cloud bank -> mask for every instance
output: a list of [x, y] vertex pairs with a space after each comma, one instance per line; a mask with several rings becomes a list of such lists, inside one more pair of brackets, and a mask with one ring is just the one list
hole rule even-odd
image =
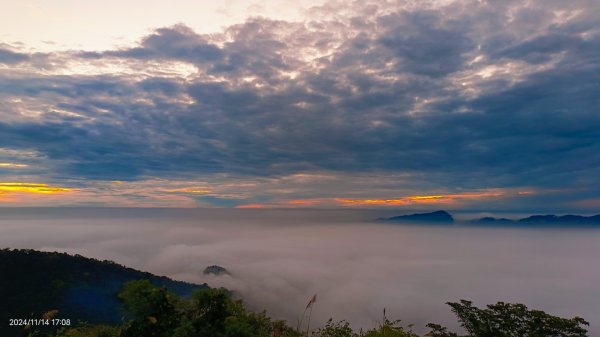
[[[389, 317], [402, 319], [405, 324], [414, 323], [421, 333], [425, 324], [432, 321], [446, 324], [452, 330], [459, 326], [444, 302], [470, 299], [480, 306], [498, 301], [517, 302], [564, 317], [581, 316], [590, 321], [590, 335], [597, 335], [600, 313], [600, 273], [595, 267], [600, 256], [597, 237], [599, 229], [511, 228], [375, 224], [365, 221], [381, 216], [381, 212], [356, 211], [256, 210], [127, 210], [60, 209], [17, 210], [5, 211], [0, 220], [0, 247], [12, 247], [64, 251], [116, 262], [178, 279], [235, 289], [255, 311], [267, 309], [270, 315], [289, 320], [293, 326], [314, 292], [319, 296], [311, 318], [315, 327], [330, 318], [350, 320], [354, 328], [375, 326], [385, 306]], [[206, 276], [201, 273], [205, 267], [214, 264], [226, 267], [233, 276]]]

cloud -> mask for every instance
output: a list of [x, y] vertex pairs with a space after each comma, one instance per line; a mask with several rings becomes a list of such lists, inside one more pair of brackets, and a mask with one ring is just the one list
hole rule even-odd
[[[12, 64], [21, 62], [25, 61], [29, 59], [29, 55], [27, 54], [15, 52], [8, 49], [0, 48], [0, 63], [8, 64]], [[1, 43], [0, 46], [2, 46]]]
[[[277, 179], [297, 174], [325, 172], [345, 177], [371, 174], [389, 182], [396, 173], [411, 174], [420, 181], [405, 184], [414, 190], [399, 195], [448, 194], [495, 188], [581, 189], [598, 190], [595, 180], [600, 162], [597, 80], [600, 69], [599, 5], [593, 1], [555, 2], [502, 2], [452, 1], [414, 5], [393, 2], [329, 3], [311, 9], [305, 21], [290, 22], [256, 17], [213, 34], [199, 34], [183, 24], [160, 28], [142, 38], [136, 46], [99, 52], [67, 51], [46, 55], [43, 68], [28, 61], [34, 55], [9, 51], [0, 55], [19, 67], [0, 69], [2, 145], [15, 150], [34, 150], [51, 160], [53, 169], [44, 174], [47, 179], [144, 180], [176, 176], [190, 180], [201, 180], [214, 175]], [[284, 200], [306, 199], [301, 194]]]
[[94, 58], [106, 56], [111, 57], [125, 57], [141, 59], [162, 59], [160, 58], [183, 60], [194, 63], [204, 63], [217, 60], [221, 57], [220, 49], [216, 46], [203, 39], [203, 37], [197, 34], [185, 25], [177, 25], [169, 28], [159, 28], [151, 35], [144, 37], [140, 43], [140, 46], [128, 49], [113, 51], [109, 51], [102, 53], [90, 53], [82, 52], [79, 56]]
[[25, 168], [29, 166], [26, 164], [14, 163], [8, 162], [0, 162], [0, 168]]
[[504, 197], [504, 193], [500, 191], [485, 191], [482, 192], [441, 195], [422, 195], [408, 196], [395, 199], [347, 199], [339, 198], [335, 200], [341, 204], [352, 205], [385, 205], [396, 206], [400, 205], [437, 204], [452, 204], [463, 199], [485, 199], [489, 198], [496, 199]]
[[[445, 302], [463, 298], [472, 300], [479, 306], [499, 301], [523, 303], [530, 307], [563, 317], [582, 316], [591, 322], [590, 335], [598, 335], [600, 312], [597, 299], [600, 272], [593, 267], [600, 257], [597, 241], [597, 229], [591, 228], [503, 228], [467, 226], [419, 226], [369, 223], [372, 219], [391, 212], [356, 210], [229, 210], [93, 209], [62, 209], [4, 210], [0, 219], [0, 242], [5, 246], [60, 251], [114, 261], [135, 268], [187, 281], [227, 287], [239, 293], [254, 311], [267, 310], [272, 317], [286, 319], [294, 326], [311, 296], [317, 292], [318, 299], [314, 307], [311, 324], [317, 327], [329, 318], [349, 320], [355, 329], [375, 327], [385, 306], [389, 318], [402, 319], [403, 324], [415, 323], [417, 332], [424, 333], [427, 322], [438, 322], [455, 329], [458, 323]], [[230, 270], [231, 276], [208, 276], [201, 274], [204, 268], [215, 263]], [[468, 217], [479, 216], [469, 212]]]
[[47, 184], [36, 183], [16, 182], [0, 182], [0, 192], [21, 192], [30, 193], [49, 194], [65, 192], [71, 191], [73, 189], [67, 188], [54, 186], [50, 186]]
[[71, 188], [50, 185], [43, 183], [19, 182], [0, 182], [0, 202], [21, 202], [31, 197], [31, 195], [52, 195], [69, 193], [75, 190]]

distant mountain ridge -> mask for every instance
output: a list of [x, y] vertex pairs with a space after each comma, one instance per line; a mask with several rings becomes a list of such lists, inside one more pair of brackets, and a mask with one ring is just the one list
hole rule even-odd
[[425, 213], [416, 213], [407, 215], [403, 215], [386, 218], [379, 218], [378, 220], [384, 221], [407, 222], [418, 222], [441, 223], [453, 223], [454, 221], [453, 217], [448, 212], [441, 210], [433, 212]]
[[[157, 286], [163, 286], [180, 296], [188, 297], [197, 289], [209, 287], [205, 284], [200, 285], [177, 281], [164, 277], [122, 266], [111, 261], [102, 261], [81, 256], [55, 252], [44, 252], [26, 249], [0, 249], [0, 258], [0, 318], [7, 320], [11, 318], [40, 318], [44, 312], [55, 309], [59, 311], [58, 317], [74, 320], [83, 320], [95, 323], [119, 323], [124, 315], [120, 309], [121, 303], [117, 296], [126, 282], [135, 280], [146, 279]], [[11, 335], [2, 333], [7, 326], [3, 325], [0, 328], [0, 336]]]
[[[547, 225], [558, 225], [562, 224], [577, 225], [600, 225], [600, 214], [591, 216], [572, 215], [572, 214], [559, 216], [552, 214], [546, 215], [533, 215], [516, 220], [505, 218], [485, 217], [473, 220], [466, 220], [467, 222], [481, 224], [494, 224], [498, 225], [505, 224], [517, 224], [528, 225], [532, 224]], [[451, 214], [443, 210], [433, 212], [409, 214], [377, 219], [379, 221], [426, 223], [444, 223], [448, 224], [456, 222]]]
[[479, 223], [491, 224], [498, 223], [510, 223], [533, 224], [571, 224], [594, 225], [600, 225], [600, 214], [591, 216], [585, 216], [568, 214], [568, 215], [559, 216], [552, 214], [547, 215], [534, 215], [524, 218], [514, 220], [503, 218], [486, 217], [479, 219], [473, 221]]

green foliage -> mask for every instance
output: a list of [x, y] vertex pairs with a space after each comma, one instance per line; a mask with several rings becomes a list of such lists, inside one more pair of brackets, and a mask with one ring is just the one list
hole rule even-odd
[[329, 319], [324, 327], [320, 328], [312, 334], [312, 337], [358, 337], [357, 333], [354, 333], [350, 326], [348, 322], [344, 321], [335, 322], [331, 319]]
[[146, 281], [135, 281], [127, 284], [119, 296], [123, 300], [125, 309], [132, 314], [132, 320], [124, 328], [121, 337], [136, 337], [140, 336], [157, 337], [195, 337], [200, 336], [223, 337], [271, 337], [277, 332], [283, 337], [288, 336], [292, 337], [291, 330], [281, 322], [273, 322], [264, 312], [258, 313], [247, 311], [242, 302], [231, 298], [230, 292], [225, 289], [202, 289], [196, 292], [190, 300], [176, 299], [163, 288], [158, 288]]
[[[308, 337], [305, 333], [301, 333], [291, 328], [282, 321], [274, 321], [263, 312], [257, 313], [248, 311], [240, 300], [234, 300], [226, 289], [201, 289], [189, 300], [179, 299], [164, 289], [156, 287], [147, 281], [135, 281], [127, 284], [119, 295], [132, 319], [120, 327], [100, 325], [93, 326], [87, 325], [59, 330], [55, 337], [194, 337], [202, 336], [221, 337]], [[556, 317], [539, 310], [530, 310], [522, 304], [510, 304], [501, 302], [488, 306], [484, 309], [474, 307], [470, 301], [462, 300], [458, 303], [448, 303], [468, 333], [465, 337], [586, 337], [588, 331], [583, 327], [589, 323], [578, 317], [568, 319]], [[346, 321], [335, 322], [331, 319], [322, 327], [310, 333], [310, 337], [419, 337], [411, 329], [410, 325], [406, 328], [401, 325], [399, 320], [392, 321], [386, 318], [384, 313], [382, 324], [366, 332], [355, 333]], [[460, 337], [439, 324], [427, 324], [431, 331], [424, 336], [431, 337]]]
[[449, 332], [447, 328], [442, 326], [438, 324], [429, 323], [428, 325], [426, 326], [432, 330], [424, 336], [428, 337], [458, 337], [457, 333]]
[[400, 325], [401, 320], [396, 320], [392, 321], [386, 318], [384, 313], [383, 321], [378, 328], [372, 329], [366, 332], [365, 337], [420, 337], [416, 334], [410, 330], [410, 324], [408, 329], [406, 329]]
[[118, 296], [123, 302], [125, 309], [136, 319], [144, 319], [150, 316], [160, 315], [163, 313], [170, 313], [175, 309], [174, 296], [168, 292], [165, 288], [159, 288], [154, 286], [147, 280], [131, 281], [125, 285], [123, 290]]
[[218, 337], [224, 335], [226, 321], [228, 317], [235, 317], [236, 312], [241, 310], [236, 308], [236, 304], [231, 300], [229, 292], [224, 289], [205, 289], [196, 292], [193, 297], [191, 305], [185, 314], [191, 321], [197, 335], [204, 336], [213, 336]]
[[287, 325], [285, 321], [274, 321], [273, 324], [273, 337], [302, 337], [302, 334], [295, 329]]
[[175, 296], [170, 293], [164, 288], [158, 288], [153, 285], [147, 280], [141, 280], [139, 281], [133, 281], [126, 284], [123, 291], [119, 294], [119, 298], [123, 301], [125, 309], [132, 314], [133, 319], [124, 329], [121, 335], [123, 337], [136, 337], [140, 336], [151, 337], [170, 337], [173, 330], [177, 328], [179, 324], [179, 316], [176, 311], [176, 301]]
[[[529, 310], [524, 304], [513, 304], [501, 302], [492, 305], [488, 305], [486, 309], [475, 308], [470, 301], [462, 300], [458, 303], [448, 303], [469, 335], [473, 337], [586, 337], [588, 332], [584, 327], [588, 322], [578, 317], [567, 319], [554, 316], [538, 310]], [[433, 329], [429, 336], [438, 337], [453, 337], [457, 335], [448, 333], [446, 329], [438, 325], [431, 324], [427, 326]]]
[[241, 313], [235, 316], [231, 316], [226, 319], [224, 337], [245, 337], [262, 336], [267, 337], [272, 336], [274, 328], [269, 317], [264, 313], [256, 313], [247, 312]]
[[119, 327], [104, 325], [84, 325], [74, 328], [62, 328], [56, 333], [56, 337], [120, 337], [120, 329]]

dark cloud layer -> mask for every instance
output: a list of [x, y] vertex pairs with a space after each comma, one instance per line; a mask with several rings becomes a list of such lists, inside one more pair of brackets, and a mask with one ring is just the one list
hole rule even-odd
[[[2, 146], [14, 149], [34, 149], [55, 161], [56, 169], [46, 173], [48, 178], [114, 179], [133, 180], [149, 177], [189, 177], [218, 173], [270, 177], [313, 171], [354, 172], [417, 172], [444, 189], [464, 189], [517, 187], [581, 189], [590, 198], [599, 187], [594, 178], [600, 175], [600, 98], [600, 6], [594, 1], [551, 2], [547, 1], [490, 3], [460, 0], [443, 6], [408, 6], [398, 3], [329, 4], [311, 9], [311, 20], [299, 23], [255, 18], [211, 35], [199, 35], [184, 25], [162, 28], [143, 38], [136, 47], [100, 52], [67, 52], [46, 56], [53, 68], [71, 70], [71, 74], [42, 74], [29, 54], [0, 48], [0, 63], [24, 65], [23, 71], [0, 70], [1, 107], [0, 138]], [[89, 63], [96, 66], [127, 65], [130, 70], [101, 74], [78, 72], [72, 62]], [[185, 75], [160, 73], [168, 65], [194, 67]]]
[[12, 64], [21, 62], [25, 61], [29, 59], [29, 56], [26, 54], [16, 52], [6, 49], [0, 48], [0, 63], [8, 64]]

